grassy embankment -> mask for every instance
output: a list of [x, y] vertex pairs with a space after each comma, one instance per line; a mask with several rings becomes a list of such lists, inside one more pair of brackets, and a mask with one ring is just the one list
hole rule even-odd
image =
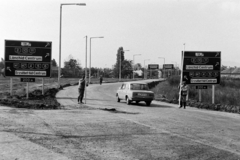
[[[231, 79], [223, 78], [222, 77], [221, 82], [219, 85], [215, 85], [215, 104], [218, 104], [222, 106], [233, 108], [233, 106], [240, 106], [240, 99], [239, 100], [240, 94], [240, 80], [238, 79]], [[169, 78], [165, 81], [161, 83], [159, 83], [159, 85], [153, 89], [152, 89], [155, 93], [157, 99], [165, 97], [169, 100], [178, 100], [178, 87], [180, 79], [180, 77], [178, 76], [174, 76]], [[212, 85], [208, 86], [208, 89], [203, 89], [202, 92], [202, 103], [207, 104], [211, 104], [212, 102]], [[197, 102], [199, 98], [198, 90], [193, 86], [189, 86], [189, 97], [190, 101], [194, 101]], [[240, 111], [240, 107], [234, 109], [236, 110], [239, 108], [239, 113]], [[216, 109], [217, 110], [220, 108]]]
[[[20, 82], [19, 78], [14, 78], [13, 81], [13, 94], [17, 94], [17, 95], [26, 93], [25, 89], [26, 85], [26, 83]], [[51, 88], [58, 88], [58, 79], [56, 78], [44, 78], [44, 92]], [[0, 79], [1, 84], [0, 85], [0, 93], [9, 92], [10, 92], [10, 78], [6, 78], [2, 77]], [[36, 78], [36, 82], [32, 83], [29, 83], [29, 92], [31, 92], [35, 90], [42, 89], [42, 79], [40, 78]], [[78, 83], [79, 79], [80, 78], [61, 78], [61, 80], [60, 81], [62, 86], [69, 85], [75, 85]], [[104, 78], [103, 80], [105, 84], [106, 83], [118, 82], [118, 79], [114, 78]], [[97, 84], [99, 83], [99, 79], [97, 78], [92, 78], [91, 80], [91, 84]], [[123, 79], [120, 81], [128, 81], [133, 79]]]

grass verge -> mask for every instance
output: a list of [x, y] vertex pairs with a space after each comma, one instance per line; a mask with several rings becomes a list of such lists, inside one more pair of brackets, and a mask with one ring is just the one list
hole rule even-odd
[[[203, 108], [207, 109], [223, 111], [236, 113], [240, 113], [240, 89], [239, 91], [240, 85], [240, 80], [238, 79], [230, 79], [222, 78], [220, 84], [215, 86], [215, 104], [211, 104], [212, 102], [212, 86], [209, 86], [207, 90], [202, 90], [202, 102], [198, 102], [199, 96], [198, 90], [195, 89], [195, 86], [189, 86], [189, 100], [188, 104], [192, 107]], [[178, 76], [173, 76], [164, 81], [160, 83], [157, 86], [151, 90], [154, 91], [156, 100], [166, 101], [169, 102], [174, 103], [178, 103], [179, 92], [178, 87], [178, 86], [180, 82], [180, 77]]]

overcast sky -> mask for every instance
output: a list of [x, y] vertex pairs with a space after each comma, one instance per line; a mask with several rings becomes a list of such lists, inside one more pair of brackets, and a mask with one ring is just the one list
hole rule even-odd
[[[77, 0], [1, 0], [0, 11], [1, 26], [0, 33], [1, 43], [0, 48], [1, 52], [0, 57], [4, 57], [4, 40], [21, 40], [44, 41], [52, 41], [52, 56], [59, 64], [59, 39], [60, 17], [60, 3], [86, 3], [86, 6], [63, 6], [62, 13], [62, 63], [71, 55], [76, 59], [80, 60], [81, 66], [85, 67], [85, 54], [86, 40], [85, 36], [91, 37], [104, 36], [102, 39], [92, 39], [92, 67], [111, 67], [116, 61], [117, 48], [122, 47], [129, 52], [125, 52], [125, 58], [131, 60], [135, 54], [142, 54], [139, 56], [135, 56], [135, 63], [148, 64], [163, 64], [163, 59], [157, 57], [165, 57], [165, 64], [175, 64], [180, 65], [181, 57], [181, 52], [184, 48], [184, 42], [186, 51], [222, 51], [222, 64], [229, 66], [240, 66], [240, 0], [87, 0], [83, 1]], [[88, 55], [89, 53], [89, 38], [88, 40]]]

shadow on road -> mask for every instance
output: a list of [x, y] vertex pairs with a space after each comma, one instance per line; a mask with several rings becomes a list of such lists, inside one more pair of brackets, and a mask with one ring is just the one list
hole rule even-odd
[[[128, 106], [136, 106], [150, 108], [173, 108], [175, 107], [163, 105], [157, 104], [151, 104], [150, 106], [146, 106], [146, 103], [142, 102], [143, 103], [137, 103], [139, 104], [133, 103], [132, 103]], [[122, 103], [127, 103], [125, 102], [119, 102]]]
[[89, 100], [92, 101], [90, 100], [97, 101], [114, 101], [112, 100], [100, 99], [88, 99], [88, 98], [85, 100]]
[[71, 97], [56, 97], [56, 99], [77, 99], [77, 97], [73, 98]]

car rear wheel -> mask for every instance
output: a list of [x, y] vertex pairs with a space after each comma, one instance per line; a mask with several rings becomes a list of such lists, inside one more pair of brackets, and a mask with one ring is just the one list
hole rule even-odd
[[126, 100], [128, 106], [129, 105], [131, 104], [131, 100], [129, 100], [128, 96]]
[[151, 101], [146, 101], [146, 105], [149, 106], [151, 105]]

